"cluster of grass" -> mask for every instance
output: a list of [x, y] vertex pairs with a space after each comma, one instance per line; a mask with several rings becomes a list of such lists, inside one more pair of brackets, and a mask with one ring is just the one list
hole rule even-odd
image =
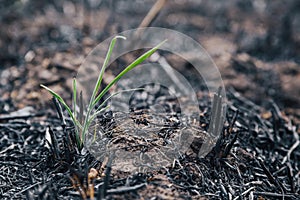
[[73, 122], [75, 126], [77, 145], [79, 150], [81, 150], [85, 141], [85, 137], [89, 127], [97, 115], [101, 113], [106, 108], [104, 106], [107, 100], [117, 94], [113, 94], [104, 101], [101, 105], [96, 108], [96, 106], [100, 100], [119, 79], [120, 79], [131, 70], [137, 66], [153, 54], [165, 41], [162, 42], [145, 53], [139, 57], [130, 64], [121, 72], [101, 91], [99, 92], [105, 70], [108, 64], [114, 47], [117, 39], [127, 39], [122, 36], [115, 36], [111, 41], [103, 64], [96, 83], [91, 97], [90, 98], [89, 103], [86, 109], [85, 115], [83, 120], [79, 120], [79, 119], [76, 113], [77, 101], [77, 91], [76, 78], [73, 79], [73, 87], [72, 110], [66, 103], [62, 97], [58, 94], [46, 86], [41, 84], [41, 86], [53, 95], [64, 107], [67, 111]]

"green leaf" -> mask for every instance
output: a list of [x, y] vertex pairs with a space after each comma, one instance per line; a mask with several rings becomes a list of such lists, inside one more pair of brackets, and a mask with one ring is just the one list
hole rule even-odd
[[60, 102], [62, 103], [62, 104], [66, 109], [68, 113], [72, 119], [72, 120], [75, 124], [76, 121], [71, 110], [67, 104], [65, 102], [61, 96], [46, 86], [41, 84], [40, 86], [45, 89]]
[[95, 97], [97, 94], [101, 84], [105, 70], [109, 61], [113, 50], [117, 39], [122, 39], [126, 40], [126, 38], [122, 36], [115, 36], [112, 40], [111, 42], [107, 53], [102, 67], [100, 73], [98, 77], [98, 79], [94, 88], [90, 102], [93, 102]]
[[76, 120], [76, 114], [77, 100], [77, 90], [76, 79], [74, 76], [73, 81], [73, 103], [72, 101], [73, 107], [73, 115]]
[[96, 83], [90, 100], [84, 125], [82, 133], [81, 138], [84, 138], [85, 136], [85, 131], [87, 130], [88, 126], [88, 122], [89, 116], [91, 112], [95, 105], [93, 105], [94, 100], [98, 92], [99, 88], [100, 88], [104, 73], [110, 58], [114, 47], [117, 39], [126, 39], [125, 37], [121, 36], [115, 36], [112, 40], [111, 42], [107, 53], [102, 67], [100, 72]]
[[162, 42], [142, 55], [129, 65], [119, 74], [102, 90], [98, 96], [96, 96], [99, 91], [105, 70], [108, 64], [110, 59], [117, 39], [121, 38], [122, 39], [127, 39], [122, 36], [117, 36], [112, 39], [103, 64], [96, 83], [87, 109], [87, 113], [84, 120], [83, 117], [83, 105], [82, 94], [80, 97], [79, 106], [80, 104], [79, 121], [76, 119], [77, 95], [77, 85], [76, 80], [74, 77], [72, 87], [73, 93], [72, 104], [73, 112], [70, 108], [65, 102], [63, 98], [58, 94], [46, 86], [41, 84], [40, 86], [45, 89], [64, 106], [71, 118], [75, 126], [75, 128], [77, 143], [79, 149], [83, 148], [83, 143], [85, 139], [85, 135], [90, 125], [97, 115], [104, 111], [107, 107], [103, 108], [104, 104], [111, 98], [116, 95], [122, 92], [126, 92], [130, 91], [139, 90], [143, 88], [125, 90], [117, 92], [109, 97], [97, 108], [95, 112], [91, 116], [91, 113], [95, 106], [99, 101], [118, 80], [131, 70], [137, 66], [153, 54], [166, 40]]
[[106, 86], [92, 103], [93, 106], [97, 104], [97, 103], [115, 83], [127, 73], [131, 70], [137, 66], [153, 54], [160, 46], [164, 44], [167, 40], [164, 40], [164, 41], [160, 43], [156, 46], [145, 53], [134, 61], [128, 66], [120, 73]]

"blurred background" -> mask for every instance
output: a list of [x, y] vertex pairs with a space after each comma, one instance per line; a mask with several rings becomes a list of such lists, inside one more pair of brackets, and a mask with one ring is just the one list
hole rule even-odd
[[[113, 34], [134, 28], [145, 26], [152, 26], [168, 28], [181, 32], [195, 39], [209, 52], [219, 69], [227, 88], [236, 90], [256, 103], [261, 104], [271, 99], [287, 112], [299, 117], [300, 73], [300, 1], [296, 0], [232, 0], [228, 1], [214, 0], [209, 1], [193, 0], [120, 0], [115, 1], [103, 0], [74, 0], [70, 1], [50, 0], [46, 1], [32, 0], [0, 0], [0, 87], [2, 112], [7, 112], [11, 109], [24, 107], [28, 105], [43, 106], [48, 102], [50, 97], [40, 89], [39, 83], [46, 84], [66, 98], [70, 97], [70, 81], [86, 55], [99, 43]], [[188, 64], [169, 55], [166, 59], [173, 65], [180, 65], [188, 70]], [[11, 106], [5, 107], [3, 102], [8, 102]]]

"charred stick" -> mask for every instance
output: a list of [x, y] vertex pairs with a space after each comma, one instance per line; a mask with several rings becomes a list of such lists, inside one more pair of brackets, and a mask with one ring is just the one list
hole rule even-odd
[[296, 193], [295, 195], [293, 194], [281, 194], [277, 193], [265, 192], [253, 192], [254, 195], [261, 196], [275, 197], [280, 198], [278, 197], [283, 197], [293, 199], [296, 199], [294, 200], [298, 199], [296, 197]]
[[59, 155], [60, 153], [58, 145], [58, 142], [55, 134], [52, 130], [50, 126], [48, 126], [47, 130], [50, 136], [51, 140], [50, 145], [51, 143], [51, 149], [53, 150], [54, 156], [56, 159], [60, 159], [60, 155]]
[[146, 186], [148, 184], [144, 183], [141, 183], [143, 184], [134, 185], [136, 186], [132, 186], [126, 187], [128, 186], [123, 186], [118, 188], [107, 190], [107, 194], [116, 194], [129, 192], [138, 190], [139, 189]]
[[52, 97], [52, 99], [56, 108], [58, 115], [61, 121], [61, 122], [63, 129], [66, 125], [65, 117], [64, 117], [63, 113], [62, 108], [58, 101], [55, 97]]
[[268, 128], [261, 118], [257, 113], [255, 116], [257, 121], [262, 125], [262, 128], [267, 135], [269, 139], [273, 142], [274, 142], [274, 137], [270, 132], [268, 129]]
[[283, 165], [287, 160], [290, 161], [290, 158], [293, 151], [299, 146], [300, 142], [299, 140], [297, 140], [288, 151], [287, 155], [285, 156], [282, 162]]
[[234, 125], [237, 119], [239, 112], [239, 110], [237, 109], [234, 114], [229, 126], [228, 129], [229, 134], [232, 133]]
[[276, 142], [280, 142], [279, 129], [281, 124], [281, 120], [282, 118], [280, 110], [277, 105], [276, 105], [274, 101], [269, 102], [271, 103], [271, 109], [273, 124], [273, 129], [275, 137]]
[[296, 127], [293, 127], [293, 135], [296, 141], [288, 151], [287, 155], [285, 156], [282, 162], [283, 165], [286, 161], [290, 161], [290, 158], [293, 151], [299, 146], [300, 142], [298, 133], [296, 131]]
[[223, 158], [227, 157], [227, 156], [232, 148], [234, 144], [237, 139], [238, 135], [238, 133], [236, 133], [234, 137], [230, 142], [230, 143], [226, 145], [224, 152], [222, 156]]
[[[219, 87], [218, 92], [219, 93], [215, 93], [214, 96], [212, 106], [212, 113], [210, 118], [210, 122], [209, 126], [208, 131], [210, 137], [216, 137], [221, 132], [223, 125], [223, 119], [222, 104], [221, 87]], [[215, 153], [219, 153], [221, 148], [222, 140], [224, 139], [224, 135], [221, 135], [221, 137], [219, 137], [216, 144], [214, 148]]]
[[112, 154], [109, 158], [107, 165], [107, 167], [105, 173], [104, 183], [103, 183], [102, 187], [99, 187], [98, 199], [103, 199], [105, 198], [107, 194], [107, 190], [109, 183], [110, 175], [111, 171], [111, 167], [113, 158], [113, 156]]
[[271, 173], [267, 168], [265, 164], [263, 162], [261, 158], [258, 159], [258, 160], [260, 164], [263, 169], [264, 173], [266, 174], [271, 183], [272, 183], [276, 186], [282, 190], [282, 193], [286, 192], [285, 188], [282, 185]]
[[287, 170], [288, 176], [291, 186], [291, 192], [294, 193], [295, 191], [295, 184], [293, 180], [294, 174], [293, 175], [293, 170], [290, 162], [288, 162], [287, 165]]
[[[255, 187], [252, 187], [250, 188], [242, 193], [241, 192], [241, 196], [245, 196], [247, 194], [251, 191], [255, 189]], [[241, 197], [239, 196], [238, 196], [233, 199], [233, 200], [237, 200]]]
[[222, 198], [226, 199], [227, 197], [228, 199], [228, 192], [227, 192], [225, 187], [221, 182], [221, 180], [219, 180], [220, 184], [220, 188], [222, 193], [221, 194]]
[[215, 126], [214, 123], [212, 123], [215, 118], [216, 114], [217, 110], [216, 112], [217, 106], [218, 98], [217, 94], [214, 94], [212, 109], [211, 120], [211, 122], [208, 130], [209, 134], [212, 134], [213, 131]]
[[31, 185], [18, 192], [14, 194], [14, 198], [23, 193], [36, 186], [42, 183], [43, 182], [38, 182], [36, 183]]

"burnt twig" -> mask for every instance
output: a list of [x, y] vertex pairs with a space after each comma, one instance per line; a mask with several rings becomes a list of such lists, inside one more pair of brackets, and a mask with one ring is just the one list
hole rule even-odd
[[65, 118], [63, 113], [62, 108], [58, 101], [55, 97], [52, 97], [52, 101], [53, 101], [57, 111], [59, 117], [61, 121], [61, 124], [63, 128], [66, 127], [66, 123]]
[[98, 199], [103, 199], [105, 198], [107, 194], [107, 190], [109, 182], [111, 170], [113, 168], [111, 168], [113, 157], [113, 156], [112, 154], [109, 158], [106, 168], [104, 182], [102, 186], [100, 188], [99, 186], [98, 195]]
[[294, 125], [293, 130], [293, 135], [296, 141], [288, 151], [286, 156], [284, 158], [282, 162], [283, 165], [286, 161], [288, 161], [290, 162], [290, 158], [293, 151], [299, 146], [300, 142], [298, 133], [296, 132], [296, 128]]
[[272, 183], [276, 186], [281, 189], [282, 193], [284, 194], [284, 192], [286, 192], [284, 187], [281, 184], [272, 174], [267, 168], [265, 164], [263, 162], [261, 158], [256, 159], [258, 160], [264, 172], [267, 176], [267, 177], [271, 183]]
[[265, 192], [253, 192], [253, 194], [259, 196], [264, 196], [273, 197], [280, 198], [278, 197], [285, 198], [283, 197], [287, 198], [294, 199], [296, 200], [297, 199], [296, 194], [281, 194], [277, 193]]
[[214, 95], [212, 109], [212, 113], [209, 126], [208, 133], [213, 136], [217, 136], [220, 132], [223, 126], [223, 118], [224, 118], [222, 110], [222, 103], [221, 86], [218, 90], [218, 93], [215, 93]]
[[51, 145], [51, 149], [52, 149], [54, 156], [56, 159], [60, 159], [59, 150], [58, 144], [56, 136], [52, 130], [50, 126], [48, 126], [46, 132], [50, 135], [51, 141], [51, 142], [49, 141]]
[[143, 184], [140, 184], [132, 186], [124, 186], [113, 189], [111, 189], [107, 190], [107, 194], [118, 194], [128, 192], [135, 191], [141, 188], [146, 186], [148, 184], [144, 183], [141, 183]]
[[294, 193], [295, 191], [295, 184], [293, 180], [294, 174], [293, 175], [293, 170], [290, 162], [288, 162], [287, 165], [287, 172], [288, 176], [291, 186], [291, 192]]

